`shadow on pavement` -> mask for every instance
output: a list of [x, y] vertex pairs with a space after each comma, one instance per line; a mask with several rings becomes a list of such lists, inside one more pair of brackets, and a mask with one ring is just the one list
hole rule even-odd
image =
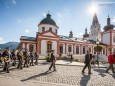
[[22, 82], [32, 79], [42, 76], [52, 73], [54, 71], [48, 72], [50, 71], [45, 71], [47, 72], [41, 73], [37, 75], [32, 76], [26, 79], [21, 80]]
[[100, 76], [105, 77], [103, 76], [107, 76], [103, 73], [105, 73], [105, 70], [103, 69], [98, 68], [100, 69], [94, 69], [94, 71], [98, 72]]
[[81, 76], [80, 86], [86, 86], [88, 82], [90, 79], [90, 75], [86, 75], [82, 74], [83, 76], [82, 78]]

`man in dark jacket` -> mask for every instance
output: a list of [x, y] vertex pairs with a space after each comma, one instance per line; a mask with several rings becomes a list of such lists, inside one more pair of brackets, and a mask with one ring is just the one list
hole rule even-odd
[[87, 54], [85, 56], [85, 63], [84, 61], [85, 65], [82, 71], [83, 74], [85, 70], [88, 66], [88, 74], [91, 74], [91, 64], [92, 58], [92, 54], [90, 54], [90, 51], [87, 51]]
[[55, 63], [56, 59], [54, 55], [54, 50], [52, 50], [51, 57], [51, 64], [49, 68], [50, 71], [53, 66], [54, 71], [56, 71]]
[[29, 67], [28, 63], [29, 59], [29, 56], [27, 48], [24, 53], [23, 51], [23, 54], [25, 58], [24, 61], [25, 59], [24, 64], [24, 68], [26, 65], [28, 69]]
[[9, 63], [10, 59], [10, 55], [9, 51], [10, 53], [10, 48], [8, 46], [5, 51], [4, 51], [2, 56], [4, 57], [4, 62], [5, 62], [4, 66], [3, 71], [7, 71], [5, 72], [9, 73]]
[[23, 53], [21, 49], [19, 49], [17, 53], [18, 60], [18, 64], [17, 68], [22, 69], [24, 68], [22, 67], [23, 61]]

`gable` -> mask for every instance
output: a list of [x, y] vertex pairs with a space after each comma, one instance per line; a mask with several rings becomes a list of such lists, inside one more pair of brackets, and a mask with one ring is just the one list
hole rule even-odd
[[50, 32], [46, 32], [48, 33], [45, 33], [42, 35], [47, 36], [56, 36]]

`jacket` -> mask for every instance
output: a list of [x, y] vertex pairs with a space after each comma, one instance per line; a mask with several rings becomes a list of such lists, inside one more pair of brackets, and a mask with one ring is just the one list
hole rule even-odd
[[114, 62], [114, 56], [110, 54], [108, 57], [108, 62], [109, 64], [113, 64]]
[[55, 61], [55, 55], [54, 57], [53, 53], [51, 53], [51, 62]]

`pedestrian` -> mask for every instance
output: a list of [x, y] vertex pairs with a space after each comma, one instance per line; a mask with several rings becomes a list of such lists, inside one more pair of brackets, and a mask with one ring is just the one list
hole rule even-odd
[[115, 72], [113, 67], [114, 61], [114, 56], [110, 50], [110, 55], [108, 56], [108, 60], [109, 66], [106, 71], [108, 73], [109, 70], [111, 69], [114, 74]]
[[95, 68], [95, 65], [96, 59], [94, 54], [92, 57], [92, 62]]
[[0, 48], [0, 62], [2, 65], [2, 50]]
[[29, 68], [29, 64], [28, 66], [29, 60], [29, 54], [27, 48], [24, 53], [23, 51], [24, 59], [24, 67], [25, 67]]
[[5, 72], [9, 73], [9, 65], [10, 59], [10, 55], [9, 51], [10, 53], [10, 48], [8, 46], [5, 51], [4, 51], [2, 55], [4, 58], [4, 63], [5, 61], [3, 71], [7, 71]]
[[11, 52], [12, 56], [12, 62], [13, 60], [12, 66], [16, 66], [16, 50], [15, 49]]
[[30, 61], [30, 66], [34, 66], [33, 62], [34, 58], [33, 52], [30, 52], [30, 59], [31, 63]]
[[55, 65], [56, 59], [54, 55], [54, 50], [52, 50], [51, 55], [51, 64], [49, 68], [49, 71], [51, 71], [52, 66], [53, 68], [53, 70], [56, 71], [56, 69]]
[[36, 51], [34, 55], [35, 59], [35, 64], [38, 65], [38, 60], [39, 56], [37, 52]]
[[19, 49], [17, 53], [17, 58], [18, 56], [17, 60], [18, 58], [18, 64], [17, 68], [22, 69], [24, 68], [22, 67], [23, 61], [23, 53], [21, 49]]
[[73, 55], [71, 53], [70, 58], [71, 56], [70, 60], [71, 58], [70, 62], [72, 63], [73, 59]]
[[82, 71], [83, 74], [85, 70], [88, 66], [88, 74], [91, 74], [91, 66], [92, 58], [92, 54], [90, 54], [90, 51], [87, 51], [87, 54], [85, 56], [85, 63], [84, 61], [85, 65]]

